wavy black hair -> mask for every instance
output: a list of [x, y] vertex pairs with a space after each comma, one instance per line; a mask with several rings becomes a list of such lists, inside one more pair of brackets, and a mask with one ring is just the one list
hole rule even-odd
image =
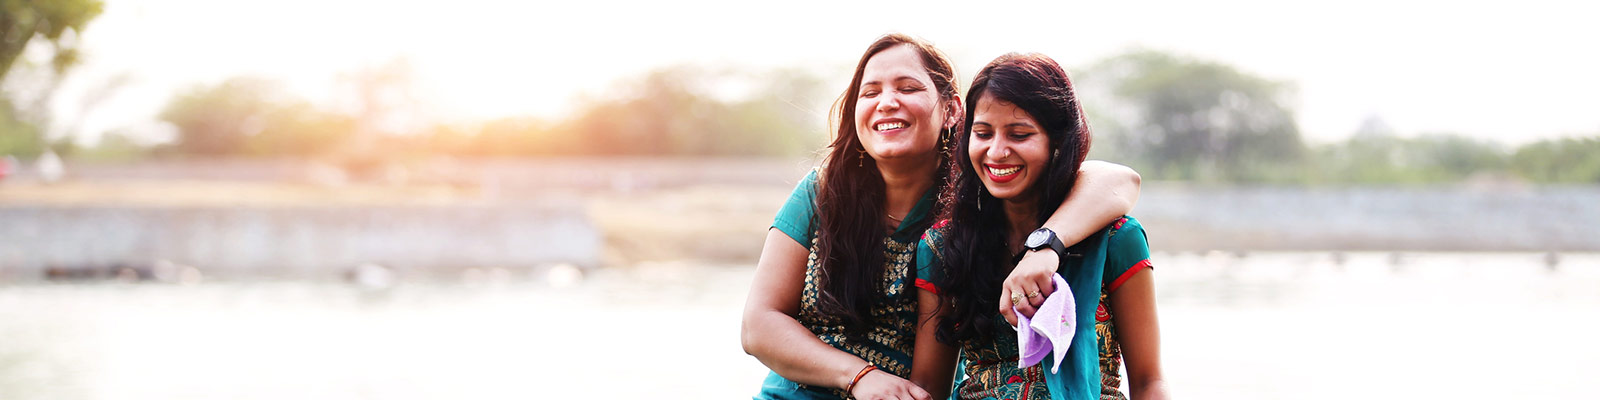
[[[957, 95], [953, 65], [946, 56], [927, 42], [902, 34], [890, 34], [877, 38], [860, 58], [849, 86], [835, 104], [833, 111], [837, 129], [820, 173], [819, 191], [816, 200], [818, 230], [816, 252], [820, 266], [818, 311], [827, 316], [841, 320], [852, 334], [864, 333], [870, 325], [870, 308], [883, 291], [878, 283], [884, 271], [884, 233], [883, 220], [886, 197], [886, 185], [874, 159], [862, 156], [863, 146], [857, 135], [855, 111], [866, 64], [875, 54], [899, 46], [907, 46], [917, 51], [941, 104], [954, 101]], [[942, 192], [945, 180], [937, 178], [947, 174], [948, 157], [937, 149], [928, 149], [940, 153], [934, 191]], [[957, 128], [941, 131], [939, 143], [950, 143]], [[931, 223], [926, 220], [913, 228], [920, 232]]]
[[[990, 340], [993, 336], [992, 327], [998, 312], [1002, 283], [1014, 265], [1005, 239], [1012, 230], [1000, 200], [987, 193], [967, 151], [972, 138], [970, 133], [959, 135], [950, 168], [954, 172], [941, 197], [941, 219], [952, 221], [945, 233], [945, 243], [939, 250], [944, 260], [944, 277], [939, 284], [942, 303], [952, 305], [952, 310], [938, 327], [938, 340], [955, 346], [966, 340]], [[993, 60], [976, 75], [968, 92], [966, 110], [976, 110], [978, 100], [985, 94], [1015, 105], [1034, 119], [1048, 138], [1053, 155], [1040, 179], [1036, 181], [1039, 208], [1035, 226], [1041, 226], [1056, 208], [1066, 200], [1091, 144], [1090, 130], [1067, 73], [1053, 60], [1041, 54], [1010, 53]], [[972, 126], [974, 113], [969, 112], [963, 126]]]

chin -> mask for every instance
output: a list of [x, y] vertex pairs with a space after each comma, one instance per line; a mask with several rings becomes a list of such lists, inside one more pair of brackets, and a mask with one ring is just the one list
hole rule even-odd
[[994, 185], [986, 184], [985, 189], [991, 196], [1001, 200], [1006, 200], [1014, 197], [1014, 193], [1010, 191], [1003, 189], [997, 190]]

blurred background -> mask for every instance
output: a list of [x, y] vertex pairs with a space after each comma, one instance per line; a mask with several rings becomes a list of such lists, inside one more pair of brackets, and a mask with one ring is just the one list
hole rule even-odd
[[1362, 1], [1309, 5], [1247, 0], [1118, 4], [938, 1], [908, 4], [843, 1], [767, 4], [711, 0], [668, 2], [332, 1], [0, 0], [0, 399], [293, 398], [366, 399], [497, 398], [743, 398], [754, 393], [767, 370], [738, 346], [740, 313], [766, 229], [792, 187], [817, 161], [828, 137], [829, 113], [866, 45], [885, 32], [904, 32], [932, 41], [955, 60], [962, 83], [995, 56], [1014, 51], [1046, 53], [1071, 71], [1096, 133], [1092, 157], [1132, 166], [1145, 178], [1138, 207], [1153, 248], [1166, 370], [1174, 393], [1184, 398], [1593, 398], [1600, 393], [1585, 383], [1600, 364], [1596, 311], [1600, 302], [1600, 66], [1593, 5], [1560, 1], [1502, 2]]

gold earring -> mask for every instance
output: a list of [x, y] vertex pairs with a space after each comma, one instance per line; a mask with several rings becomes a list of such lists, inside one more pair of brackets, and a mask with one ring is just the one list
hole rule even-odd
[[864, 149], [858, 149], [858, 167], [860, 167], [864, 166], [864, 153], [865, 153]]
[[952, 149], [950, 145], [951, 128], [945, 128], [944, 132], [941, 133], [941, 152], [947, 159], [953, 156]]

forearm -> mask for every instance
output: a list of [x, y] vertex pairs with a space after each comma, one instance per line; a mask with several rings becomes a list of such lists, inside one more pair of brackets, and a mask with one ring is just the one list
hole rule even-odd
[[1165, 381], [1161, 379], [1156, 379], [1134, 384], [1130, 384], [1130, 391], [1129, 395], [1131, 400], [1165, 400], [1171, 397]]
[[950, 307], [940, 307], [940, 298], [932, 292], [919, 289], [919, 315], [917, 321], [917, 332], [912, 360], [913, 364], [910, 380], [928, 392], [935, 399], [944, 399], [948, 397], [952, 387], [958, 349], [937, 340], [938, 325]]
[[1130, 168], [1102, 161], [1086, 161], [1081, 168], [1076, 181], [1066, 201], [1061, 204], [1045, 223], [1043, 227], [1051, 229], [1065, 244], [1075, 243], [1091, 235], [1118, 218], [1129, 213], [1138, 199], [1140, 191], [1140, 176]]
[[837, 349], [824, 343], [791, 316], [775, 310], [753, 313], [746, 318], [743, 339], [745, 351], [755, 357], [770, 369], [785, 378], [798, 383], [843, 389], [857, 373], [868, 363], [860, 358]]

